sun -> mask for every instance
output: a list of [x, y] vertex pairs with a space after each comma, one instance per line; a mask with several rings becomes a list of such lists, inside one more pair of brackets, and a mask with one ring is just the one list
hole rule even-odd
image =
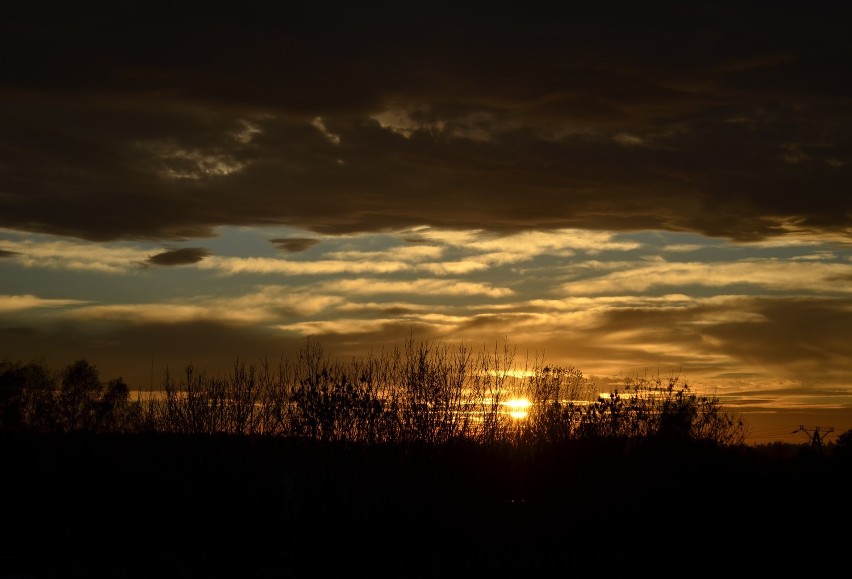
[[502, 403], [505, 406], [509, 409], [508, 414], [514, 419], [525, 419], [528, 415], [528, 408], [533, 404], [526, 398], [520, 397], [510, 399]]

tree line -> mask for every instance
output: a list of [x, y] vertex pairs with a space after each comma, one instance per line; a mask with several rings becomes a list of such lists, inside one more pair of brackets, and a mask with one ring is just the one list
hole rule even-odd
[[[539, 358], [517, 371], [514, 350], [507, 343], [489, 350], [409, 339], [391, 348], [346, 362], [332, 358], [317, 341], [307, 341], [294, 358], [283, 358], [273, 365], [267, 358], [255, 364], [238, 359], [227, 374], [208, 375], [189, 364], [178, 377], [166, 371], [158, 391], [133, 394], [122, 377], [103, 382], [96, 367], [81, 358], [56, 371], [41, 362], [0, 361], [0, 429], [8, 431], [67, 432], [158, 432], [279, 436], [341, 442], [438, 444], [459, 440], [485, 443], [541, 444], [589, 438], [692, 440], [727, 446], [744, 444], [747, 426], [740, 417], [726, 410], [717, 398], [696, 393], [677, 376], [625, 378], [620, 388], [604, 394], [577, 368], [549, 365]], [[512, 398], [529, 402], [523, 419], [512, 417], [508, 404]]]

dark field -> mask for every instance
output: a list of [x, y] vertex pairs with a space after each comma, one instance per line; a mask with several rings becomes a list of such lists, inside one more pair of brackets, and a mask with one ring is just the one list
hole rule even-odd
[[724, 448], [688, 442], [666, 444], [620, 440], [587, 440], [526, 449], [512, 446], [323, 443], [310, 440], [220, 435], [49, 433], [1, 433], [3, 507], [0, 546], [0, 577], [146, 577], [562, 577], [650, 572], [682, 576], [738, 576], [745, 571], [772, 573], [781, 571], [833, 569], [848, 564], [852, 463], [844, 448], [827, 445], [821, 453], [803, 447], [781, 446]]

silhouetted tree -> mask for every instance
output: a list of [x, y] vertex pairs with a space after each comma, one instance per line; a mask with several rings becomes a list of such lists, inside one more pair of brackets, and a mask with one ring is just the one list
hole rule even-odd
[[29, 430], [48, 431], [56, 428], [56, 382], [52, 373], [41, 362], [33, 362], [26, 364], [5, 360], [0, 365], [0, 430]]
[[58, 398], [60, 418], [65, 429], [70, 431], [79, 430], [92, 430], [95, 425], [100, 397], [104, 387], [99, 378], [99, 374], [96, 368], [82, 358], [68, 365], [63, 371], [61, 385]]
[[23, 426], [23, 401], [26, 382], [20, 364], [5, 360], [0, 363], [0, 428], [7, 430], [20, 430]]
[[837, 439], [835, 440], [833, 454], [836, 459], [852, 464], [852, 428], [838, 435]]
[[110, 380], [107, 384], [102, 396], [96, 405], [96, 430], [109, 432], [116, 431], [124, 431], [131, 428], [131, 406], [129, 402], [129, 387], [121, 377]]

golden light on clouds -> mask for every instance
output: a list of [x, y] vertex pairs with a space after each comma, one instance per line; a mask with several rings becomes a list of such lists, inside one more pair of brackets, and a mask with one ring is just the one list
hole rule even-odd
[[672, 263], [660, 261], [656, 264], [632, 268], [626, 271], [613, 272], [598, 279], [568, 282], [562, 286], [566, 293], [578, 295], [587, 294], [604, 294], [616, 291], [643, 292], [655, 287], [694, 285], [716, 287], [736, 285], [751, 285], [772, 289], [816, 291], [852, 292], [852, 286], [837, 282], [852, 276], [852, 264], [769, 259], [765, 260], [743, 260], [731, 263], [712, 264], [695, 262], [689, 263]]
[[199, 264], [199, 268], [215, 270], [223, 274], [232, 275], [243, 273], [302, 275], [320, 275], [350, 273], [390, 273], [408, 270], [410, 266], [403, 262], [381, 261], [377, 262], [368, 260], [363, 261], [325, 260], [310, 262], [286, 260], [281, 259], [252, 257], [248, 258], [230, 257], [212, 257]]
[[30, 295], [0, 295], [0, 313], [9, 312], [16, 312], [39, 308], [55, 308], [67, 306], [74, 306], [87, 303], [85, 301], [79, 300], [57, 299], [45, 299]]
[[125, 273], [137, 267], [149, 257], [149, 253], [143, 249], [124, 246], [106, 246], [101, 244], [80, 242], [65, 240], [46, 240], [8, 239], [3, 246], [17, 253], [13, 260], [28, 268], [45, 268], [78, 271], [87, 271], [112, 274]]
[[435, 279], [421, 278], [403, 281], [396, 281], [373, 278], [359, 278], [357, 279], [345, 279], [318, 284], [321, 289], [328, 291], [341, 292], [349, 294], [413, 294], [463, 296], [479, 296], [500, 297], [509, 296], [515, 293], [509, 288], [494, 287], [487, 283], [471, 282], [448, 279]]

